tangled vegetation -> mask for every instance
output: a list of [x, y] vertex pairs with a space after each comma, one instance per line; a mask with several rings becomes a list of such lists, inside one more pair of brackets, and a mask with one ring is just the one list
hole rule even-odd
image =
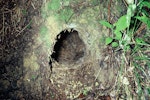
[[113, 47], [115, 52], [121, 51], [122, 62], [121, 62], [120, 66], [120, 70], [118, 78], [118, 92], [124, 92], [124, 99], [126, 98], [131, 99], [135, 99], [134, 95], [135, 97], [136, 95], [138, 99], [148, 100], [148, 98], [150, 95], [150, 30], [150, 11], [149, 13], [150, 7], [150, 3], [146, 0], [138, 0], [140, 1], [135, 3], [133, 2], [127, 6], [127, 13], [119, 18], [118, 21], [112, 24], [104, 20], [100, 21], [100, 25], [101, 24], [111, 29], [112, 34], [108, 37], [105, 40], [106, 45], [111, 46]]

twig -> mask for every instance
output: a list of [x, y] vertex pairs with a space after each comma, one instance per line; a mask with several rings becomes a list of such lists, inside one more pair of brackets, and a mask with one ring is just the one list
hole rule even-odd
[[128, 5], [126, 1], [124, 0], [123, 1], [126, 7], [128, 7]]
[[19, 32], [16, 36], [16, 37], [20, 34], [30, 25], [32, 20]]
[[110, 8], [111, 10], [111, 6], [112, 0], [110, 0], [108, 6], [108, 19], [107, 19], [109, 23], [111, 23], [110, 19], [111, 15], [110, 11], [111, 12]]
[[36, 9], [33, 3], [31, 2], [32, 7], [35, 9]]
[[143, 29], [144, 30], [146, 28], [146, 24], [142, 24], [141, 26], [136, 32], [134, 36], [139, 35]]
[[94, 81], [96, 81], [100, 73], [101, 69], [100, 67], [98, 73], [96, 76]]

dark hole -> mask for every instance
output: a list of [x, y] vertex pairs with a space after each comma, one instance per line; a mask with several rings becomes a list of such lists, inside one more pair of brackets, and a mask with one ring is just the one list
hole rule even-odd
[[83, 57], [85, 52], [85, 45], [81, 39], [80, 38], [77, 31], [72, 29], [70, 32], [66, 30], [61, 32], [59, 32], [61, 33], [57, 35], [56, 39], [57, 41], [54, 46], [52, 56], [51, 54], [51, 58], [58, 62], [64, 63], [62, 62], [72, 63], [77, 61], [78, 59], [79, 61], [79, 58]]

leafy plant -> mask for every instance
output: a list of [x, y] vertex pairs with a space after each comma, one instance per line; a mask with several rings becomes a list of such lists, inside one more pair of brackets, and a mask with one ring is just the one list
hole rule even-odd
[[[145, 6], [149, 8], [150, 8], [150, 3], [146, 1], [144, 1], [138, 4], [139, 5], [133, 4], [129, 5], [127, 10], [127, 14], [120, 17], [116, 23], [112, 24], [111, 24], [108, 22], [104, 20], [100, 21], [100, 25], [101, 24], [111, 29], [113, 33], [113, 37], [107, 37], [105, 40], [106, 45], [107, 45], [111, 44], [113, 48], [114, 47], [119, 47], [124, 50], [126, 50], [127, 47], [128, 49], [131, 43], [132, 43], [131, 38], [132, 36], [130, 35], [133, 35], [137, 29], [136, 28], [137, 23], [138, 21], [142, 22], [146, 24], [149, 29], [150, 27], [150, 18], [147, 16], [146, 15], [147, 11], [146, 11], [142, 8], [145, 7]], [[136, 41], [137, 43], [141, 42], [141, 39], [137, 38]], [[135, 27], [131, 28], [131, 23], [133, 22], [135, 24], [133, 25], [132, 26], [134, 26]], [[142, 11], [144, 10], [145, 12]], [[140, 15], [141, 14], [143, 15]]]
[[[139, 0], [139, 2], [135, 4], [133, 3], [129, 4], [127, 9], [127, 13], [119, 18], [118, 21], [113, 24], [110, 23], [104, 20], [102, 20], [101, 19], [100, 24], [110, 29], [112, 32], [111, 36], [106, 37], [105, 40], [105, 44], [107, 45], [111, 45], [117, 51], [118, 49], [123, 51], [121, 55], [123, 59], [120, 65], [121, 67], [121, 72], [122, 72], [120, 77], [124, 77], [122, 71], [125, 71], [126, 73], [126, 69], [129, 67], [133, 68], [132, 73], [134, 73], [134, 80], [136, 84], [136, 90], [135, 90], [138, 95], [138, 98], [141, 99], [143, 95], [144, 98], [145, 92], [143, 91], [147, 91], [147, 93], [149, 96], [150, 98], [150, 84], [149, 77], [146, 73], [147, 69], [146, 69], [147, 67], [150, 72], [150, 65], [149, 61], [150, 61], [149, 55], [147, 55], [147, 51], [149, 51], [150, 49], [150, 41], [149, 43], [150, 34], [148, 33], [140, 33], [140, 36], [136, 36], [137, 33], [136, 33], [139, 28], [143, 22], [147, 27], [147, 29], [150, 29], [150, 2], [147, 1], [149, 0]], [[126, 95], [131, 96], [129, 95], [133, 93], [128, 93], [130, 89], [130, 87], [127, 88], [123, 90], [126, 91]], [[129, 62], [129, 65], [125, 64], [125, 62]], [[126, 57], [127, 58], [132, 58], [127, 61]], [[143, 74], [145, 78], [143, 80], [143, 76], [142, 76]], [[126, 55], [129, 53], [130, 51], [130, 55]], [[146, 82], [148, 83], [146, 86], [145, 83]], [[120, 86], [122, 85], [117, 85]], [[145, 89], [147, 90], [142, 90]]]

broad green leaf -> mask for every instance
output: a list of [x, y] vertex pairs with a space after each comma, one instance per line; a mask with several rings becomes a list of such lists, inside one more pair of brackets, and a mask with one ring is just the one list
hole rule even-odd
[[116, 42], [112, 42], [112, 47], [118, 47], [120, 45]]
[[112, 25], [108, 22], [104, 20], [101, 20], [100, 23], [101, 24], [104, 26], [108, 27], [109, 28], [113, 28], [113, 25]]
[[135, 16], [135, 18], [145, 23], [147, 23], [148, 19], [145, 15], [141, 16]]
[[105, 41], [106, 45], [110, 44], [113, 40], [111, 37], [107, 37]]
[[120, 40], [121, 40], [122, 36], [122, 33], [119, 31], [115, 30], [114, 32], [116, 36], [115, 35], [115, 39]]
[[121, 31], [127, 28], [128, 26], [129, 28], [130, 23], [130, 19], [128, 19], [127, 15], [123, 15], [125, 16], [120, 17], [116, 23], [114, 24], [116, 27], [116, 28], [117, 31]]
[[135, 18], [146, 24], [148, 27], [149, 29], [150, 27], [150, 18], [146, 17], [148, 16], [142, 15], [144, 16], [135, 16]]
[[150, 8], [150, 2], [146, 1], [144, 1], [139, 5], [141, 9], [144, 5], [145, 6], [149, 8]]

